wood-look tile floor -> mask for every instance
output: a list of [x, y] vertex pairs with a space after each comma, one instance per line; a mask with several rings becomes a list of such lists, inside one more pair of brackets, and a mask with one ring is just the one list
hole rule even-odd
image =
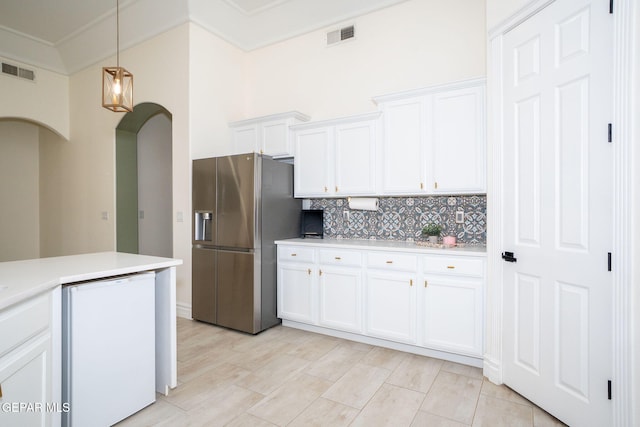
[[156, 402], [118, 424], [118, 426], [336, 426], [424, 426], [443, 427], [466, 426], [506, 427], [523, 426], [563, 426], [557, 420], [508, 388], [494, 385], [484, 378], [480, 369], [458, 364], [279, 326], [253, 336], [186, 319], [179, 318], [177, 324], [178, 346], [178, 387], [167, 396], [158, 395]]

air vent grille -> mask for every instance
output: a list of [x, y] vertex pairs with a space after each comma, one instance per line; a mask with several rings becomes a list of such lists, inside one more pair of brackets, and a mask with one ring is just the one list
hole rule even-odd
[[331, 31], [327, 33], [327, 45], [331, 45], [351, 39], [355, 37], [355, 26], [351, 25], [337, 30]]
[[35, 79], [35, 71], [28, 69], [19, 67], [8, 63], [2, 62], [2, 73], [16, 77], [32, 81], [36, 80]]

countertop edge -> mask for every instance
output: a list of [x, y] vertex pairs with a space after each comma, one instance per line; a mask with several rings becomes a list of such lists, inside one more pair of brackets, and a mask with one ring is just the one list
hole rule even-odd
[[470, 246], [451, 248], [436, 248], [418, 245], [412, 242], [400, 241], [363, 240], [339, 239], [313, 239], [293, 238], [274, 241], [276, 245], [293, 245], [315, 247], [319, 247], [347, 249], [357, 249], [387, 251], [400, 252], [410, 252], [418, 254], [453, 255], [465, 256], [486, 257], [486, 246]]
[[184, 264], [181, 259], [166, 258], [142, 255], [113, 252], [94, 253], [4, 262], [0, 263], [0, 288], [7, 288], [0, 291], [0, 310], [4, 310], [62, 285], [123, 275], [146, 271], [158, 270]]

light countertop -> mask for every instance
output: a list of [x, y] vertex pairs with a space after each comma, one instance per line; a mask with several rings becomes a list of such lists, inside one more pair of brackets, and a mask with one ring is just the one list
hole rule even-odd
[[86, 254], [5, 262], [0, 263], [0, 310], [14, 304], [60, 285], [146, 271], [162, 269], [182, 264], [182, 260], [169, 258], [113, 252], [103, 252]]
[[482, 257], [486, 257], [486, 246], [474, 245], [466, 245], [458, 247], [433, 247], [420, 245], [414, 242], [382, 240], [333, 239], [297, 238], [292, 239], [278, 240], [275, 244], [292, 244], [305, 246], [348, 249], [393, 251], [404, 252], [413, 252], [419, 254], [438, 254], [461, 255]]

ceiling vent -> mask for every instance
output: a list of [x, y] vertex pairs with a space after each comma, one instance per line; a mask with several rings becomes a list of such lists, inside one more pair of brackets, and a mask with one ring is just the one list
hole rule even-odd
[[351, 39], [355, 38], [355, 29], [353, 25], [352, 25], [336, 30], [327, 33], [327, 44], [328, 46], [332, 45]]
[[36, 80], [35, 79], [35, 72], [32, 70], [19, 67], [8, 63], [2, 62], [2, 73], [16, 77], [32, 81]]

